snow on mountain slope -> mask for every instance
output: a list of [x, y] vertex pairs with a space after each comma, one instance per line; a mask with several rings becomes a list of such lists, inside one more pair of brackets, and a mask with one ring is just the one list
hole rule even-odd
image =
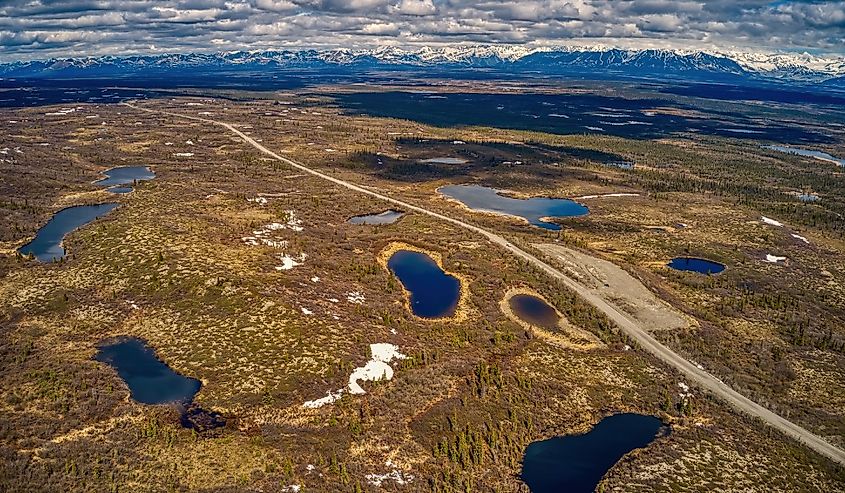
[[595, 46], [531, 47], [515, 45], [476, 45], [404, 49], [396, 47], [381, 47], [371, 50], [338, 49], [326, 50], [273, 50], [208, 53], [94, 57], [58, 59], [0, 64], [0, 76], [15, 77], [110, 73], [137, 72], [145, 70], [171, 70], [183, 68], [294, 67], [325, 67], [341, 65], [350, 67], [407, 66], [417, 67], [458, 66], [469, 68], [496, 68], [501, 70], [558, 73], [596, 72], [625, 73], [638, 75], [693, 74], [715, 78], [746, 77], [799, 82], [819, 82], [845, 76], [845, 57], [824, 57], [808, 54], [764, 54], [758, 53], [679, 50], [627, 50]]

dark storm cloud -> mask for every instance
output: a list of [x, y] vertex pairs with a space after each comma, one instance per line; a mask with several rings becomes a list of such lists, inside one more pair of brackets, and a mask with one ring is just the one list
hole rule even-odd
[[119, 53], [234, 50], [303, 47], [346, 47], [361, 48], [378, 45], [409, 45], [469, 43], [526, 43], [531, 45], [588, 44], [629, 47], [669, 47], [699, 49], [807, 50], [843, 54], [845, 48], [845, 0], [831, 1], [685, 0], [522, 0], [498, 1], [431, 0], [25, 0], [21, 1], [0, 1], [0, 56], [2, 60]]

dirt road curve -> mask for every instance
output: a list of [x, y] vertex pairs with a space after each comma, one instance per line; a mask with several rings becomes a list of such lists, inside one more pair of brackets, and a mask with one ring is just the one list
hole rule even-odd
[[222, 126], [261, 152], [294, 168], [359, 193], [365, 194], [392, 204], [451, 223], [486, 237], [490, 242], [531, 263], [578, 294], [615, 322], [620, 329], [644, 349], [681, 372], [693, 383], [721, 398], [739, 410], [762, 420], [768, 424], [834, 461], [845, 465], [845, 452], [812, 433], [767, 409], [738, 393], [715, 377], [687, 360], [656, 340], [642, 327], [620, 309], [592, 293], [590, 289], [571, 279], [547, 263], [513, 244], [500, 235], [448, 216], [413, 205], [333, 177], [281, 156], [268, 149], [228, 123], [170, 112], [152, 110], [127, 103], [122, 104], [144, 112], [160, 114]]

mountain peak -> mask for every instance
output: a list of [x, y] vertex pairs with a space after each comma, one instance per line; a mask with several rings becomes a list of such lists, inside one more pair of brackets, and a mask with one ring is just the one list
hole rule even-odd
[[0, 65], [0, 75], [7, 77], [36, 77], [67, 76], [83, 72], [89, 75], [131, 73], [147, 70], [176, 70], [187, 67], [213, 69], [247, 67], [288, 68], [346, 66], [424, 67], [453, 66], [464, 68], [491, 68], [511, 72], [528, 71], [555, 74], [598, 73], [603, 71], [622, 74], [656, 76], [678, 74], [693, 74], [708, 75], [716, 79], [737, 76], [796, 82], [819, 82], [845, 75], [845, 58], [827, 58], [805, 53], [783, 54], [657, 49], [625, 49], [594, 46], [554, 46], [532, 47], [503, 44], [490, 45], [426, 46], [410, 49], [391, 46], [383, 46], [372, 50], [344, 48], [321, 50], [263, 50], [208, 53], [117, 56], [54, 59], [43, 61], [17, 62]]

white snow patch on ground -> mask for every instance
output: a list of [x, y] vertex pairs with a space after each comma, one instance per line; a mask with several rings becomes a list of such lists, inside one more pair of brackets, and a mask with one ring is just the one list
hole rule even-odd
[[313, 311], [308, 309], [309, 308], [301, 307], [301, 310], [304, 315], [313, 315], [314, 313]]
[[394, 359], [404, 359], [408, 357], [399, 352], [396, 345], [388, 343], [370, 344], [372, 358], [364, 367], [355, 368], [349, 378], [349, 392], [352, 394], [361, 394], [365, 393], [364, 389], [357, 383], [360, 381], [391, 380], [393, 375], [393, 370], [389, 363]]
[[274, 230], [289, 229], [296, 232], [300, 232], [304, 229], [302, 226], [302, 220], [296, 217], [295, 211], [291, 210], [284, 211], [287, 216], [285, 223], [271, 223], [264, 227], [268, 230]]
[[394, 372], [389, 363], [395, 359], [406, 359], [406, 355], [399, 353], [397, 345], [387, 343], [370, 344], [371, 358], [363, 367], [356, 368], [350, 375], [347, 387], [333, 392], [328, 392], [326, 396], [319, 399], [304, 402], [303, 407], [315, 409], [334, 402], [345, 392], [355, 395], [363, 394], [367, 392], [360, 386], [359, 381], [367, 381], [388, 380], [392, 379]]
[[777, 256], [770, 254], [766, 254], [765, 261], [771, 263], [778, 263], [787, 260], [787, 257], [783, 256]]
[[765, 216], [761, 216], [761, 221], [766, 224], [773, 225], [771, 226], [783, 227], [783, 223], [767, 217]]
[[281, 491], [287, 493], [299, 493], [300, 491], [302, 486], [298, 484], [294, 484], [290, 485], [282, 486]]
[[268, 201], [265, 197], [256, 197], [252, 198], [248, 198], [247, 201], [253, 203], [255, 203], [261, 205], [265, 205], [269, 202]]
[[178, 153], [174, 153], [173, 155], [176, 157], [193, 157], [194, 155], [194, 153], [186, 152], [182, 152]]
[[363, 304], [365, 301], [365, 297], [362, 293], [357, 291], [347, 293], [347, 298], [348, 302], [355, 304]]
[[383, 482], [390, 480], [395, 482], [399, 485], [404, 485], [409, 483], [414, 479], [414, 475], [407, 474], [398, 469], [389, 459], [386, 463], [386, 465], [390, 470], [384, 474], [370, 474], [366, 475], [366, 479], [369, 484], [377, 487], [381, 487]]
[[44, 114], [47, 116], [63, 116], [72, 113], [76, 111], [76, 108], [63, 108], [56, 112], [50, 112]]
[[315, 276], [310, 279], [310, 281], [315, 283], [320, 281], [320, 277], [316, 276]]
[[186, 140], [185, 143], [187, 145], [194, 145], [194, 142], [190, 140]]
[[321, 398], [309, 401], [306, 401], [303, 405], [304, 408], [315, 409], [319, 408], [325, 405], [333, 403], [341, 398], [343, 394], [343, 388], [335, 392], [327, 392], [326, 396]]
[[810, 242], [806, 237], [796, 234], [792, 233], [791, 236], [805, 243], [806, 244], [810, 244]]
[[678, 386], [681, 390], [681, 392], [679, 392], [679, 396], [683, 399], [686, 399], [692, 396], [692, 393], [690, 392], [690, 388], [687, 384], [683, 382], [678, 382]]
[[165, 142], [164, 145], [167, 146], [172, 146], [175, 144], [172, 142]]
[[303, 264], [307, 256], [305, 253], [301, 253], [298, 257], [294, 257], [290, 255], [286, 254], [280, 255], [279, 258], [282, 262], [282, 264], [274, 268], [279, 271], [286, 270], [290, 270], [295, 267]]

